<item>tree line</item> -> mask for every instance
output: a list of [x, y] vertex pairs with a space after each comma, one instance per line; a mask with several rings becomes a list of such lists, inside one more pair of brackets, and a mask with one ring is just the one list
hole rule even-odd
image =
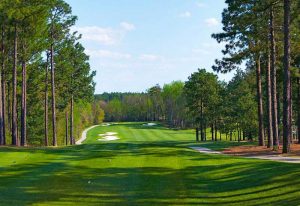
[[206, 141], [208, 134], [206, 133], [210, 130], [212, 139], [216, 141], [220, 139], [221, 134], [225, 135], [229, 139], [233, 139], [234, 136], [238, 136], [237, 140], [241, 140], [246, 138], [252, 140], [257, 136], [257, 124], [255, 90], [255, 76], [252, 71], [248, 71], [244, 72], [239, 70], [231, 81], [227, 83], [219, 80], [216, 74], [208, 72], [204, 69], [200, 69], [192, 74], [186, 82], [176, 81], [169, 84], [165, 84], [164, 86], [156, 85], [150, 88], [145, 93], [105, 93], [100, 95], [96, 95], [97, 102], [105, 112], [105, 121], [150, 121], [161, 122], [172, 128], [179, 128], [183, 129], [192, 128], [196, 128], [197, 134], [197, 140]]
[[[298, 136], [300, 129], [299, 125], [300, 121], [299, 100], [300, 99], [299, 78], [300, 52], [299, 47], [300, 43], [299, 34], [300, 24], [299, 15], [300, 1], [282, 0], [253, 1], [247, 0], [226, 0], [227, 7], [222, 13], [223, 32], [211, 35], [220, 43], [222, 42], [226, 45], [223, 51], [224, 57], [220, 60], [216, 60], [216, 65], [213, 67], [215, 71], [225, 73], [233, 70], [239, 67], [244, 62], [247, 68], [256, 71], [257, 106], [259, 127], [258, 132], [259, 145], [262, 146], [266, 144], [268, 147], [277, 150], [280, 143], [280, 135], [282, 135], [283, 153], [289, 153], [293, 137], [293, 124], [298, 124]], [[267, 143], [265, 143], [265, 128], [267, 131]], [[264, 118], [266, 118], [266, 124], [264, 124]]]
[[223, 133], [231, 139], [233, 134], [237, 132], [238, 140], [257, 139], [260, 146], [265, 146], [277, 150], [282, 144], [284, 153], [290, 152], [290, 146], [296, 139], [300, 143], [300, 62], [300, 2], [287, 0], [268, 0], [264, 1], [252, 0], [226, 0], [227, 5], [222, 14], [223, 32], [212, 34], [213, 38], [225, 45], [223, 50], [224, 58], [216, 60], [213, 70], [217, 72], [227, 73], [236, 70], [235, 75], [231, 81], [227, 83], [218, 80], [216, 75], [201, 69], [191, 75], [187, 82], [174, 82], [166, 85], [162, 88], [158, 85], [149, 89], [147, 92], [138, 94], [123, 94], [117, 93], [100, 95], [101, 104], [106, 112], [106, 121], [162, 121], [172, 127], [196, 127], [196, 140], [206, 140], [207, 128], [211, 128], [211, 135], [213, 140], [218, 140], [217, 134]]
[[91, 70], [88, 62], [89, 58], [85, 53], [85, 49], [79, 42], [81, 35], [71, 31], [71, 27], [75, 24], [77, 17], [73, 15], [71, 7], [62, 0], [1, 0], [0, 5], [0, 60], [1, 64], [0, 73], [0, 145], [11, 144], [17, 146], [36, 145], [55, 146], [65, 144], [74, 144], [84, 126], [102, 121], [100, 115], [104, 112], [93, 102], [94, 84], [93, 79], [95, 72]]
[[186, 111], [187, 109], [185, 105], [185, 99], [183, 91], [184, 83], [180, 81], [175, 81], [169, 84], [165, 84], [162, 88], [160, 85], [156, 85], [150, 88], [144, 93], [105, 93], [100, 95], [96, 95], [95, 99], [99, 102], [105, 113], [105, 121], [109, 121], [113, 122], [120, 121], [158, 121], [167, 123], [171, 127], [186, 128], [192, 121]]

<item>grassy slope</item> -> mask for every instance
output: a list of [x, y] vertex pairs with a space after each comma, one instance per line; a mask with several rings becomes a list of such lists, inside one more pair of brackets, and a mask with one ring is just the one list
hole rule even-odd
[[[195, 145], [192, 141], [194, 137], [193, 131], [173, 131], [162, 127], [150, 128], [143, 127], [139, 124], [124, 124], [107, 127], [97, 127], [89, 132], [86, 144], [78, 146], [53, 149], [26, 149], [0, 148], [0, 205], [137, 205], [225, 205], [297, 205], [300, 201], [300, 165], [250, 159], [233, 158], [225, 156], [200, 154], [188, 148], [188, 146]], [[113, 142], [97, 142], [99, 132], [118, 132], [121, 140]], [[205, 143], [206, 147], [219, 148], [230, 145], [228, 143]]]

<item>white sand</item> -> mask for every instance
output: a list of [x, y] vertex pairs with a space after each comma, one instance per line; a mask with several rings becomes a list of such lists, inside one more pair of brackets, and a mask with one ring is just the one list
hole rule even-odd
[[119, 133], [113, 132], [107, 132], [106, 135], [108, 136], [110, 136], [113, 135], [111, 136], [116, 135]]
[[97, 140], [99, 141], [112, 141], [120, 139], [120, 137], [119, 139], [116, 135], [118, 134], [115, 132], [107, 132], [104, 134], [99, 134], [99, 136], [103, 137], [100, 139]]
[[115, 132], [107, 132], [104, 134], [99, 134], [99, 136], [113, 136], [118, 134]]
[[112, 125], [109, 123], [103, 123], [101, 126], [105, 127], [110, 126]]
[[157, 124], [155, 123], [146, 123], [148, 124], [143, 124], [143, 126], [157, 126]]
[[87, 132], [92, 129], [100, 125], [95, 125], [93, 126], [88, 128], [82, 132], [82, 134], [81, 138], [77, 141], [76, 140], [76, 145], [79, 145], [83, 143], [81, 142], [84, 142], [86, 140], [87, 136]]
[[[269, 160], [280, 162], [291, 163], [300, 163], [300, 157], [291, 157], [279, 155], [252, 155], [248, 156], [241, 156], [241, 158], [247, 158], [256, 159]], [[197, 151], [201, 153], [210, 154], [219, 154], [226, 155], [230, 156], [231, 155], [227, 154], [217, 151], [212, 150], [207, 148], [201, 147], [189, 147], [192, 149]], [[233, 156], [236, 157], [238, 156]]]
[[[80, 145], [86, 140], [88, 131], [98, 126], [109, 126], [113, 124], [108, 123], [104, 123], [100, 125], [95, 125], [88, 128], [83, 131], [80, 139], [74, 144], [79, 145]], [[106, 134], [100, 135], [99, 133], [99, 136], [113, 136], [117, 134], [118, 133], [112, 132], [107, 132]], [[110, 141], [108, 140], [103, 140], [106, 141]]]
[[101, 139], [98, 139], [98, 141], [112, 141], [120, 139], [121, 138], [119, 138], [116, 136], [106, 136]]

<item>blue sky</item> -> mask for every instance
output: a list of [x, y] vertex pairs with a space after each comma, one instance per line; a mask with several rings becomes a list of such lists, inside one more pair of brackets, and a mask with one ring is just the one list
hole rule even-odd
[[[96, 93], [119, 91], [122, 92], [139, 92], [144, 91], [157, 83], [161, 85], [177, 80], [186, 81], [189, 75], [194, 72], [199, 68], [205, 68], [210, 72], [215, 59], [222, 57], [221, 53], [222, 45], [218, 45], [214, 39], [211, 39], [211, 34], [215, 32], [221, 31], [221, 13], [225, 5], [224, 0], [111, 0], [66, 0], [73, 7], [73, 12], [79, 19], [74, 29], [78, 30], [83, 35], [82, 42], [90, 56], [90, 62], [92, 69], [97, 71], [97, 75], [95, 79], [96, 84]], [[219, 75], [221, 80], [229, 80], [232, 75]]]

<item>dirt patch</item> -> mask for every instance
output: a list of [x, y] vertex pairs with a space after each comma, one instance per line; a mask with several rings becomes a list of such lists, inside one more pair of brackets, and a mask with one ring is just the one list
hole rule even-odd
[[[224, 154], [227, 154], [241, 156], [248, 156], [267, 155], [277, 155], [282, 154], [282, 146], [279, 147], [278, 151], [273, 151], [273, 148], [268, 148], [265, 146], [238, 146], [234, 147], [231, 147], [224, 150], [223, 151]], [[295, 156], [300, 156], [300, 144], [292, 144], [291, 147], [292, 152], [288, 155]]]

